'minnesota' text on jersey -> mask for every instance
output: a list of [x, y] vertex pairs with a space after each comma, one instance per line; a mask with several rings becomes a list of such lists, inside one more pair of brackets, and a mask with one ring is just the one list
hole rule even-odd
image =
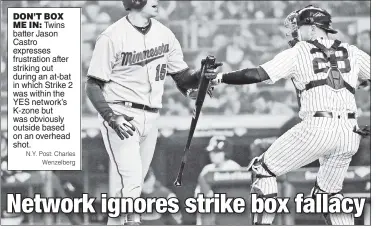
[[98, 38], [94, 50], [88, 73], [91, 76], [107, 82], [103, 89], [103, 93], [107, 102], [127, 101], [147, 105], [151, 107], [158, 108], [162, 108], [162, 97], [165, 78], [167, 74], [175, 74], [188, 68], [186, 61], [184, 63], [182, 50], [179, 42], [171, 31], [166, 27], [156, 20], [151, 19], [152, 25], [146, 35], [140, 32], [124, 17], [103, 32]]

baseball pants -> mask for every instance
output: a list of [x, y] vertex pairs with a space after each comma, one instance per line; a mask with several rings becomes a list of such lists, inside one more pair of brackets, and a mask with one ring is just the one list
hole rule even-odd
[[[275, 141], [263, 155], [265, 164], [268, 169], [277, 176], [279, 176], [302, 167], [318, 159], [319, 159], [320, 165], [317, 177], [317, 185], [324, 191], [328, 193], [336, 193], [341, 191], [345, 176], [353, 155], [356, 153], [359, 147], [361, 136], [353, 132], [353, 128], [357, 125], [356, 119], [348, 119], [343, 113], [339, 119], [336, 113], [335, 118], [317, 117], [311, 117], [304, 120], [292, 128]], [[276, 177], [269, 177], [271, 178], [256, 179], [254, 185], [264, 196], [278, 193]], [[343, 224], [341, 225], [351, 224], [352, 216], [338, 216], [336, 217], [332, 218], [333, 224]], [[262, 223], [268, 224], [272, 223], [274, 217], [265, 215]], [[266, 175], [270, 174], [265, 169], [261, 168], [260, 173]]]
[[[154, 113], [138, 109], [122, 106], [124, 105], [110, 104], [111, 107], [116, 114], [123, 114], [135, 118], [130, 122], [135, 126], [136, 130], [132, 137], [121, 140], [114, 130], [99, 116], [101, 123], [101, 131], [105, 147], [110, 159], [109, 184], [109, 192], [111, 197], [128, 197], [135, 198], [140, 197], [141, 192], [144, 179], [151, 163], [154, 153], [158, 132], [156, 123], [160, 113]], [[108, 221], [108, 225], [123, 225], [124, 221], [124, 217], [110, 218], [109, 216]]]

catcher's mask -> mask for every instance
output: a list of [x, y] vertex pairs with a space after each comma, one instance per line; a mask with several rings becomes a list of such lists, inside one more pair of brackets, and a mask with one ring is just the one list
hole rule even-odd
[[305, 25], [314, 25], [324, 30], [328, 33], [332, 33], [334, 34], [338, 32], [331, 27], [332, 20], [331, 22], [331, 16], [326, 10], [310, 5], [302, 9], [293, 12], [289, 14], [286, 18], [284, 22], [284, 26], [290, 30], [286, 35], [293, 38], [287, 43], [292, 47], [301, 40], [301, 36], [299, 30], [300, 26]]

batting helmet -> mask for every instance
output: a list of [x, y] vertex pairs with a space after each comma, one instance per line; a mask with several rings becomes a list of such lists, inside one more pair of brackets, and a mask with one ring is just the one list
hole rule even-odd
[[207, 147], [206, 148], [207, 151], [210, 152], [224, 152], [227, 158], [231, 158], [231, 157], [233, 150], [233, 145], [231, 141], [229, 140], [224, 136], [215, 136], [211, 138]]
[[148, 0], [122, 0], [124, 6], [126, 10], [137, 9], [141, 9], [146, 5], [147, 1]]

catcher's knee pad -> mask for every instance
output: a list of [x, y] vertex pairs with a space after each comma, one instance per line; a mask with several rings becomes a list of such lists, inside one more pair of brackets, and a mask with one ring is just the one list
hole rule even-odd
[[271, 197], [273, 197], [268, 195], [276, 195], [277, 193], [277, 186], [276, 175], [268, 169], [264, 162], [262, 157], [255, 157], [250, 163], [248, 167], [248, 170], [252, 172], [253, 176], [253, 183], [251, 186], [251, 193], [257, 193], [261, 198], [261, 196], [266, 198]]
[[[265, 164], [262, 157], [255, 157], [250, 163], [247, 169], [253, 173], [254, 180], [251, 186], [251, 194], [256, 194], [258, 198], [276, 198], [278, 190], [276, 178], [275, 174], [270, 171]], [[273, 221], [275, 214], [260, 213], [260, 214], [255, 213], [252, 220], [255, 225], [270, 225]]]
[[[328, 213], [323, 213], [324, 218], [327, 225], [353, 225], [354, 221], [353, 214], [338, 213], [334, 214]], [[331, 193], [327, 192], [319, 187], [318, 183], [316, 182], [311, 192], [311, 197], [313, 198], [317, 198], [317, 194], [327, 194], [329, 199], [333, 198], [337, 198], [342, 200], [345, 196], [340, 192], [335, 193]]]
[[263, 178], [276, 177], [276, 175], [272, 172], [270, 170], [266, 165], [264, 162], [263, 156], [259, 156], [252, 159], [247, 168], [248, 170], [252, 172], [256, 179], [259, 178]]

